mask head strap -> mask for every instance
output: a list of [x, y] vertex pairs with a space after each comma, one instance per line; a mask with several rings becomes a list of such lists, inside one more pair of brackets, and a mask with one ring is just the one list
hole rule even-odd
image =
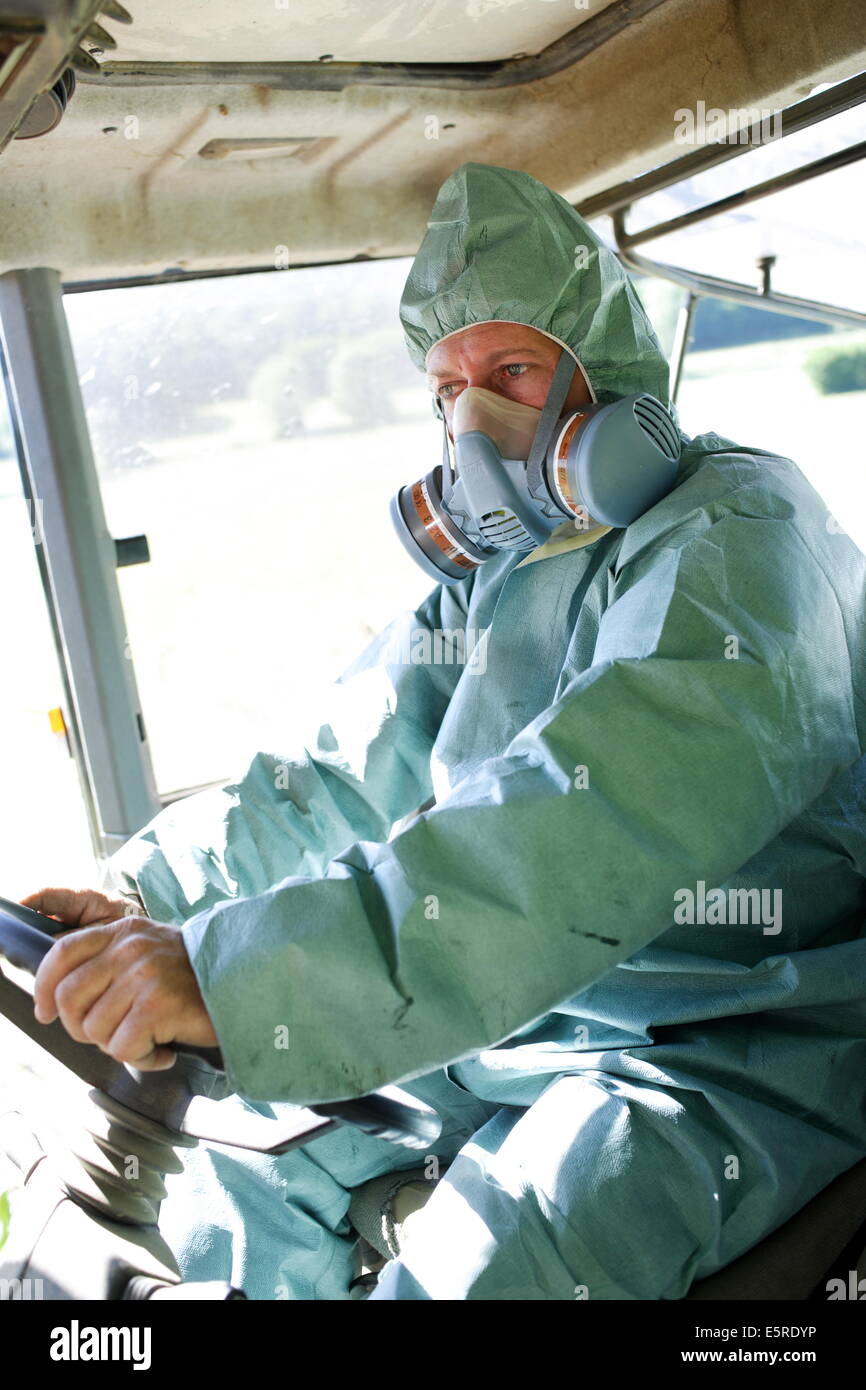
[[562, 349], [537, 426], [527, 461], [527, 486], [531, 495], [541, 499], [546, 496], [543, 474], [543, 466], [552, 434], [568, 395], [577, 364], [566, 350]]
[[454, 479], [453, 474], [448, 427], [443, 413], [442, 420], [443, 432], [442, 472], [441, 493], [443, 502], [447, 502], [451, 493]]

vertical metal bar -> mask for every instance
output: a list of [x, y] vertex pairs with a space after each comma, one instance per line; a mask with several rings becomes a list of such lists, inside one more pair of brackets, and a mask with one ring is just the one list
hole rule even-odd
[[675, 331], [670, 364], [671, 376], [671, 399], [676, 404], [694, 315], [700, 296], [689, 290], [682, 300]]
[[[91, 785], [88, 779], [81, 736], [78, 726], [73, 694], [65, 661], [62, 638], [52, 596], [49, 576], [41, 537], [34, 527], [34, 548], [63, 689], [64, 717], [72, 755], [76, 765], [92, 846], [97, 859], [105, 853], [99, 817]], [[7, 360], [0, 339], [0, 368], [9, 409], [22, 489], [33, 519], [37, 517], [38, 505], [32, 494], [31, 480], [26, 465], [26, 453], [18, 422], [12, 410], [13, 393]]]
[[0, 274], [0, 326], [9, 382], [9, 404], [23, 449], [29, 493], [39, 507], [44, 571], [47, 575], [53, 617], [62, 645], [62, 654], [89, 786], [98, 812], [99, 834], [105, 852], [110, 852], [146, 823], [160, 808], [132, 663], [125, 655], [125, 627], [116, 573], [116, 549], [106, 523], [63, 305], [59, 273], [49, 268], [34, 268]]

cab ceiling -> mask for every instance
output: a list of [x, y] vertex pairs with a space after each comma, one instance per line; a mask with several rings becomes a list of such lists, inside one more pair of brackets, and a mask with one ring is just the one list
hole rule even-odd
[[[158, 274], [170, 268], [194, 271], [269, 266], [288, 252], [290, 264], [415, 252], [438, 185], [462, 161], [475, 160], [527, 170], [575, 202], [684, 153], [674, 140], [677, 111], [703, 100], [707, 107], [777, 109], [866, 67], [862, 0], [596, 0], [587, 8], [566, 0], [288, 0], [126, 0], [134, 22], [127, 26], [103, 19], [118, 47], [95, 55], [104, 71], [80, 80], [61, 124], [46, 137], [12, 142], [0, 156], [0, 268], [51, 265], [69, 282]], [[381, 85], [338, 64], [406, 64], [406, 72], [382, 68]], [[580, 57], [538, 78], [565, 43]]]
[[537, 52], [610, 5], [614, 0], [592, 0], [591, 9], [575, 5], [573, 0], [424, 0], [278, 0], [208, 0], [128, 0], [135, 24], [123, 32], [111, 27], [120, 44], [113, 61], [240, 62], [284, 60], [316, 61], [326, 54], [339, 61], [408, 62], [494, 61]]

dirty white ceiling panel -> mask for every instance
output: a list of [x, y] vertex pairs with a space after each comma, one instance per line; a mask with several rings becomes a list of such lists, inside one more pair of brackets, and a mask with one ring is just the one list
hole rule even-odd
[[128, 29], [111, 26], [119, 49], [105, 56], [113, 61], [232, 62], [314, 61], [327, 54], [339, 61], [466, 62], [499, 60], [539, 51], [608, 6], [613, 0], [485, 0], [366, 0], [249, 0], [240, 6], [233, 0], [125, 0], [134, 22]]
[[[289, 255], [291, 264], [415, 252], [440, 183], [467, 159], [525, 170], [575, 202], [684, 153], [675, 140], [676, 112], [701, 100], [709, 107], [784, 106], [805, 97], [818, 82], [835, 82], [865, 68], [862, 0], [778, 0], [664, 0], [637, 18], [629, 0], [627, 23], [578, 61], [543, 79], [497, 89], [363, 84], [354, 77], [339, 90], [309, 90], [251, 78], [170, 85], [81, 80], [58, 127], [42, 138], [11, 142], [0, 156], [0, 269], [26, 265], [53, 265], [67, 282], [161, 273], [171, 266], [190, 271], [266, 266]], [[592, 15], [558, 0], [491, 4], [489, 0], [401, 0], [291, 0], [285, 13], [266, 0], [128, 0], [134, 19], [129, 27], [106, 21], [120, 45], [100, 62], [173, 62], [302, 60], [332, 52], [339, 58], [376, 61], [493, 59], [542, 46], [598, 15], [598, 0], [592, 0]], [[298, 24], [289, 54], [274, 53], [275, 24]], [[493, 33], [523, 23], [502, 46]], [[392, 20], [403, 16], [403, 36]]]

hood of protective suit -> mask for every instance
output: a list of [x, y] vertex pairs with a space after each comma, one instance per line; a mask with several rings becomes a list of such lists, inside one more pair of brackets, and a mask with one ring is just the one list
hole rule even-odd
[[496, 320], [530, 325], [567, 345], [578, 359], [598, 401], [604, 403], [642, 390], [669, 404], [668, 363], [630, 279], [617, 260], [566, 200], [526, 173], [472, 162], [460, 166], [441, 187], [404, 289], [399, 312], [411, 358], [424, 371], [429, 349], [443, 338], [472, 324]]

